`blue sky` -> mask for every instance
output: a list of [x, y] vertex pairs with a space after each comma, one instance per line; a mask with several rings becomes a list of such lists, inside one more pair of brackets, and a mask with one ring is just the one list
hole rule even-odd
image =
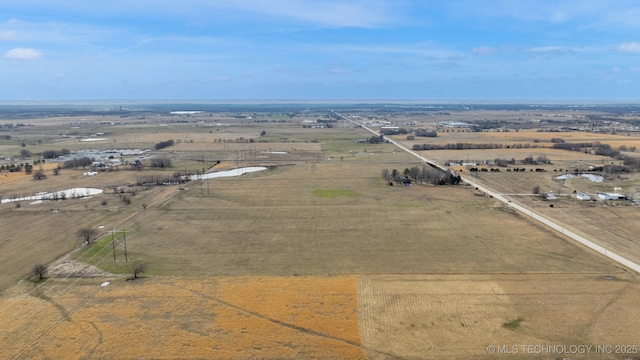
[[199, 99], [329, 99], [555, 99], [640, 100], [640, 2], [633, 0], [485, 0], [412, 1], [408, 0], [119, 0], [1, 0], [0, 5], [0, 100]]

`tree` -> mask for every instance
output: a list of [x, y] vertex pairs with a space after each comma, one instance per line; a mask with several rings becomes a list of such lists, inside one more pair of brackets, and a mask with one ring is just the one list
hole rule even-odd
[[389, 181], [391, 179], [391, 175], [388, 169], [386, 169], [386, 168], [382, 170], [382, 178], [387, 181]]
[[98, 233], [96, 229], [85, 227], [87, 228], [82, 228], [77, 231], [77, 235], [82, 239], [88, 244], [89, 244]]
[[161, 168], [170, 167], [172, 166], [172, 162], [171, 159], [167, 158], [152, 158], [150, 161], [151, 166], [154, 167], [159, 167]]
[[44, 174], [43, 170], [38, 170], [33, 173], [33, 179], [36, 180], [41, 180], [46, 179], [47, 176]]
[[416, 166], [415, 166], [411, 168], [410, 167], [408, 176], [414, 180], [416, 181], [421, 180], [420, 177], [421, 169]]
[[20, 156], [25, 159], [28, 158], [30, 158], [32, 156], [32, 152], [30, 150], [26, 149], [21, 149], [20, 152]]
[[40, 264], [35, 264], [32, 270], [32, 274], [40, 280], [43, 280], [45, 277], [47, 269], [46, 265]]
[[260, 136], [265, 136], [266, 135], [266, 131], [262, 130], [264, 131], [261, 131]]
[[541, 190], [540, 187], [541, 186], [536, 185], [536, 187], [535, 185], [532, 191], [535, 196], [539, 195]]
[[391, 173], [391, 176], [394, 181], [397, 181], [399, 176], [399, 173], [397, 169], [393, 169]]
[[144, 273], [145, 269], [145, 265], [143, 261], [139, 260], [137, 260], [132, 264], [133, 279], [137, 279], [139, 274]]

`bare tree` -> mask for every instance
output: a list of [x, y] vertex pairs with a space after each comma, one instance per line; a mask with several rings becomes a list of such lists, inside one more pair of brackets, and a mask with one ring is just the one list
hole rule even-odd
[[534, 187], [532, 191], [535, 196], [539, 195], [541, 190], [539, 185], [537, 185], [535, 186]]
[[77, 231], [77, 233], [78, 237], [82, 239], [88, 244], [92, 241], [94, 237], [96, 237], [98, 233], [96, 229], [85, 227], [87, 228], [82, 228]]
[[46, 179], [46, 176], [42, 170], [38, 170], [33, 173], [33, 179], [36, 180], [41, 180]]
[[32, 156], [32, 152], [29, 150], [25, 149], [21, 149], [20, 151], [20, 155], [21, 157], [27, 159], [25, 158], [30, 158]]
[[133, 275], [133, 279], [137, 279], [139, 275], [139, 274], [144, 273], [145, 269], [145, 265], [143, 261], [139, 260], [137, 260], [133, 263], [132, 267]]
[[45, 277], [47, 269], [46, 265], [40, 264], [35, 264], [32, 270], [32, 274], [40, 280], [43, 280]]
[[381, 174], [383, 179], [387, 181], [391, 180], [391, 175], [389, 170], [385, 168], [386, 169], [383, 169]]

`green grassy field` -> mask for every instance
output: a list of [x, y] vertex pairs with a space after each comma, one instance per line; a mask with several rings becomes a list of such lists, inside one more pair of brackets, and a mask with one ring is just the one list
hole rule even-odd
[[126, 224], [130, 256], [144, 258], [150, 274], [211, 275], [328, 275], [358, 273], [425, 273], [576, 272], [604, 271], [611, 268], [611, 264], [496, 204], [469, 187], [387, 186], [379, 177], [381, 163], [326, 162], [285, 167], [234, 178], [209, 180], [208, 188], [201, 188], [197, 182], [190, 183], [185, 190], [174, 189], [175, 194], [142, 212]]

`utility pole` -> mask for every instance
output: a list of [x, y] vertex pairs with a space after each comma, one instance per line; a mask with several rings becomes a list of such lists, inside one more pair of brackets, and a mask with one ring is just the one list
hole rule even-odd
[[115, 244], [114, 230], [113, 226], [112, 228], [112, 240], [113, 254], [114, 262], [116, 262]]
[[125, 261], [126, 262], [128, 262], [127, 250], [126, 243], [126, 232], [123, 226], [123, 233], [124, 245]]

